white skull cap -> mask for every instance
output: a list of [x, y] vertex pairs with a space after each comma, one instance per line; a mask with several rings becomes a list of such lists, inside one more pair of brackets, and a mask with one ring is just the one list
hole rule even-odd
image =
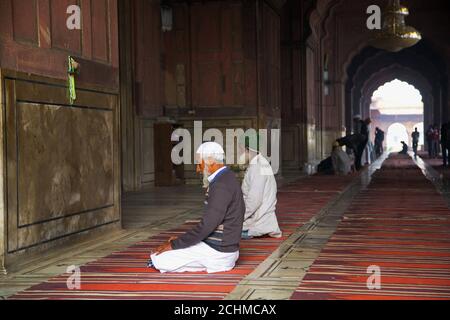
[[207, 155], [215, 154], [224, 155], [225, 153], [221, 145], [215, 142], [208, 142], [201, 144], [197, 151], [197, 154], [204, 155], [206, 154]]

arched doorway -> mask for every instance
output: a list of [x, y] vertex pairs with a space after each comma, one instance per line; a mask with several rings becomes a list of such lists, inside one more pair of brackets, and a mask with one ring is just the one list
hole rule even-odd
[[346, 85], [345, 89], [346, 123], [348, 127], [353, 128], [353, 116], [359, 114], [366, 118], [370, 116], [371, 95], [381, 85], [396, 78], [405, 81], [419, 89], [425, 104], [424, 122], [426, 127], [431, 124], [437, 123], [448, 118], [448, 107], [447, 103], [448, 91], [448, 85], [445, 74], [447, 67], [445, 60], [438, 53], [434, 51], [427, 39], [423, 39], [420, 43], [413, 47], [405, 49], [397, 53], [393, 53], [382, 50], [378, 51], [371, 47], [365, 47], [361, 49], [355, 49], [358, 53], [353, 56], [346, 66]]
[[406, 128], [404, 124], [399, 123], [395, 123], [391, 125], [390, 125], [388, 129], [387, 136], [387, 151], [390, 152], [396, 152], [401, 150], [402, 148], [401, 141], [404, 141], [408, 143], [409, 139], [409, 136]]
[[[385, 83], [372, 93], [370, 108], [370, 115], [374, 128], [378, 127], [386, 133], [385, 149], [388, 151], [396, 151], [401, 149], [401, 141], [405, 141], [410, 146], [412, 146], [412, 134], [417, 126], [422, 138], [420, 145], [423, 145], [424, 117], [424, 105], [421, 92], [412, 85], [404, 81], [396, 79]], [[372, 138], [374, 138], [374, 130], [372, 130]]]

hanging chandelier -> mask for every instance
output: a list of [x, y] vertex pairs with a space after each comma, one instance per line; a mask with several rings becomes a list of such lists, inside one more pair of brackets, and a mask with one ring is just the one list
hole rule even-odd
[[409, 10], [400, 4], [400, 0], [389, 0], [389, 4], [383, 13], [383, 24], [381, 30], [376, 31], [374, 36], [370, 43], [373, 47], [393, 52], [398, 52], [404, 49], [412, 46], [418, 43], [422, 38], [421, 34], [414, 28], [405, 24], [405, 19], [409, 14]]

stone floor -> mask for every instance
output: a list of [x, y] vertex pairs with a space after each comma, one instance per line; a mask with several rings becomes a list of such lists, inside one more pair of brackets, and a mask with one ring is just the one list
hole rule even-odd
[[[0, 278], [0, 297], [4, 298], [55, 276], [66, 272], [68, 265], [82, 265], [146, 239], [163, 231], [174, 228], [184, 221], [200, 217], [203, 200], [203, 192], [199, 186], [181, 186], [173, 188], [155, 188], [142, 192], [125, 195], [123, 202], [123, 223], [124, 229], [100, 238], [55, 251], [23, 267], [20, 271]], [[341, 194], [326, 205], [316, 216], [303, 226], [280, 246], [277, 250], [239, 284], [226, 299], [288, 299], [293, 293], [336, 228], [354, 196], [370, 183], [371, 176], [381, 165], [385, 158], [381, 158], [362, 172]], [[443, 195], [448, 196], [445, 179], [427, 163], [418, 158], [417, 163], [427, 177], [432, 180]], [[281, 184], [301, 178], [300, 174], [287, 171]]]
[[134, 193], [125, 195], [122, 202], [123, 218], [122, 224], [124, 229], [128, 230], [149, 229], [157, 229], [169, 222], [175, 220], [179, 217], [197, 213], [199, 208], [201, 208], [204, 200], [203, 191], [200, 186], [190, 185], [173, 187], [162, 187], [149, 189], [142, 192]]
[[165, 230], [171, 229], [179, 225], [183, 221], [198, 217], [201, 213], [201, 209], [203, 198], [201, 188], [194, 186], [184, 186], [171, 188], [157, 188], [124, 196], [123, 201], [123, 230], [111, 233], [105, 236], [71, 246], [53, 250], [50, 254], [44, 255], [21, 266], [19, 271], [0, 278], [0, 297], [6, 297], [62, 273], [66, 272], [68, 266], [74, 265], [79, 266], [98, 259], [119, 250], [124, 249], [135, 243], [146, 239]]
[[370, 177], [382, 164], [386, 156], [384, 156], [363, 171], [341, 194], [326, 205], [316, 216], [303, 226], [287, 240], [267, 259], [252, 273], [243, 280], [227, 298], [229, 300], [255, 300], [264, 299], [284, 300], [290, 298], [327, 241], [331, 237], [354, 196], [370, 182]]
[[[0, 277], [0, 300], [5, 298], [32, 286], [43, 282], [55, 276], [66, 272], [69, 266], [79, 266], [124, 249], [136, 243], [167, 230], [173, 229], [185, 221], [199, 218], [202, 212], [204, 194], [201, 186], [191, 185], [182, 185], [184, 186], [151, 188], [144, 191], [124, 195], [122, 207], [123, 213], [123, 230], [118, 231], [92, 240], [53, 250], [50, 254], [42, 254], [38, 259], [33, 259], [19, 267], [19, 271]], [[305, 174], [294, 171], [290, 171], [283, 174], [283, 178], [278, 181], [279, 185], [301, 178]]]

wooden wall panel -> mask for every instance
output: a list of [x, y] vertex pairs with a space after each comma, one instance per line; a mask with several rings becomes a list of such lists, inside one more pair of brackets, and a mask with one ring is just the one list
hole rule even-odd
[[280, 79], [281, 65], [280, 50], [280, 16], [270, 7], [267, 4], [263, 3], [262, 10], [262, 28], [260, 49], [262, 56], [262, 67], [261, 100], [266, 114], [273, 117], [280, 117], [281, 104]]
[[[78, 54], [81, 54], [81, 30], [69, 30], [66, 26], [68, 16], [66, 12], [68, 7], [73, 4], [77, 4], [80, 5], [80, 1], [66, 0], [50, 0], [51, 33], [52, 39], [52, 47], [55, 48]], [[90, 23], [85, 20], [83, 24]]]
[[135, 40], [134, 58], [135, 64], [134, 68], [135, 74], [135, 88], [134, 93], [137, 112], [140, 116], [148, 118], [158, 117], [162, 115], [162, 94], [164, 90], [162, 83], [161, 58], [162, 54], [161, 47], [160, 10], [159, 1], [153, 0], [149, 1], [137, 0], [134, 3], [134, 13], [135, 29], [132, 34]]
[[251, 114], [257, 114], [258, 97], [257, 56], [257, 50], [256, 46], [257, 40], [256, 15], [256, 2], [252, 1], [245, 1], [242, 5], [243, 33], [242, 38], [243, 44], [244, 68], [244, 98], [245, 100], [244, 104]]
[[196, 106], [208, 107], [221, 106], [223, 101], [222, 96], [225, 85], [225, 77], [223, 73], [223, 60], [227, 57], [221, 55], [222, 51], [222, 17], [221, 2], [214, 2], [216, 3], [193, 4], [191, 8], [192, 49], [193, 79], [193, 105]]
[[[247, 101], [255, 91], [251, 92], [253, 83], [246, 80], [254, 79], [250, 73], [255, 71], [251, 66], [251, 62], [247, 65], [244, 40], [245, 34], [244, 25], [243, 6], [241, 2], [231, 2], [220, 1], [208, 3], [195, 3], [190, 6], [191, 20], [191, 29], [192, 81], [192, 107], [206, 108], [226, 106], [241, 107], [245, 106], [254, 107], [253, 100]], [[250, 87], [247, 97], [247, 86]], [[252, 57], [252, 53], [248, 53], [248, 57]]]
[[154, 140], [154, 125], [153, 121], [143, 120], [141, 122], [140, 138], [141, 152], [140, 158], [141, 160], [139, 164], [141, 169], [140, 176], [140, 184], [142, 188], [147, 187], [152, 185], [155, 180], [155, 163]]
[[190, 13], [188, 5], [185, 3], [174, 5], [174, 27], [172, 32], [167, 32], [163, 34], [163, 58], [164, 96], [164, 105], [170, 107], [175, 107], [186, 108], [192, 106], [191, 93], [191, 68], [190, 53], [191, 49], [189, 29], [189, 17]]
[[3, 42], [4, 41], [8, 39], [13, 39], [13, 25], [12, 2], [10, 1], [0, 1], [0, 38]]
[[222, 43], [221, 46], [222, 57], [221, 62], [222, 75], [220, 80], [221, 90], [222, 90], [221, 95], [221, 105], [225, 106], [229, 106], [233, 105], [233, 83], [234, 77], [233, 70], [234, 72], [233, 65], [236, 59], [235, 54], [239, 52], [233, 51], [233, 23], [232, 6], [223, 6], [221, 12], [222, 10], [222, 17], [220, 30], [221, 30], [220, 38]]
[[242, 5], [233, 5], [232, 7], [231, 5], [232, 17], [231, 15], [232, 22], [231, 20], [232, 26], [231, 34], [232, 40], [232, 46], [233, 52], [237, 53], [241, 53], [243, 49], [243, 24], [244, 26], [243, 18]]
[[235, 5], [231, 7], [231, 51], [232, 58], [231, 73], [232, 99], [231, 104], [235, 106], [245, 106], [245, 80], [246, 76], [245, 72], [245, 68], [243, 36], [243, 24], [244, 26], [243, 18], [242, 5]]
[[[22, 254], [27, 250], [57, 240], [109, 225], [120, 223], [120, 193], [118, 141], [118, 95], [79, 88], [77, 103], [72, 106], [67, 104], [64, 82], [58, 82], [45, 78], [6, 72], [2, 81], [5, 93], [5, 113], [7, 177], [6, 184], [8, 227], [7, 252], [13, 256]], [[63, 136], [65, 143], [60, 143]]]
[[283, 168], [296, 169], [298, 170], [304, 163], [300, 163], [302, 154], [300, 150], [302, 146], [300, 143], [300, 136], [302, 133], [301, 126], [293, 126], [283, 125], [282, 130], [282, 149], [281, 147], [282, 154], [281, 156]]
[[[118, 47], [117, 0], [1, 0], [0, 5], [0, 67], [7, 69], [65, 80], [67, 76], [67, 55], [75, 55], [82, 64], [82, 70], [78, 78], [78, 82], [103, 87], [118, 91], [119, 82], [118, 75]], [[68, 16], [67, 11], [68, 5], [80, 4], [82, 17], [82, 30], [68, 30], [66, 24]], [[91, 12], [92, 8], [96, 12]]]
[[194, 86], [195, 90], [194, 93], [195, 97], [194, 104], [200, 106], [218, 106], [222, 105], [222, 101], [221, 97], [224, 84], [221, 80], [223, 77], [220, 63], [217, 62], [205, 63], [198, 63], [196, 67], [196, 76], [195, 80], [196, 84]]
[[316, 160], [316, 123], [317, 119], [316, 116], [317, 104], [316, 89], [315, 64], [315, 52], [310, 48], [306, 48], [306, 67], [307, 65], [306, 74], [306, 99], [307, 111], [306, 109], [307, 117], [307, 151], [308, 157], [307, 161], [312, 162]]
[[212, 2], [214, 3], [194, 4], [191, 9], [192, 15], [192, 27], [194, 43], [194, 50], [198, 53], [209, 53], [214, 54], [219, 52], [222, 48], [222, 34], [221, 25], [223, 12], [222, 10], [222, 2]]
[[12, 3], [12, 11], [14, 34], [14, 40], [22, 42], [28, 42], [35, 45], [38, 43], [38, 31], [37, 0], [13, 0]]
[[232, 73], [233, 77], [232, 86], [232, 95], [233, 99], [232, 104], [236, 106], [241, 106], [245, 105], [245, 78], [244, 63], [240, 62], [234, 62], [232, 68]]
[[119, 65], [119, 19], [118, 0], [107, 0], [108, 2], [107, 16], [108, 20], [107, 36], [109, 40], [108, 42], [109, 56], [109, 65], [116, 67], [120, 66]]
[[[224, 116], [229, 116], [234, 113], [244, 116], [256, 115], [257, 95], [256, 37], [255, 14], [255, 1], [215, 1], [207, 2], [196, 1], [189, 3], [174, 3], [174, 30], [163, 34], [162, 58], [164, 82], [164, 102], [171, 116], [174, 112], [188, 114], [190, 109], [194, 109], [197, 117]], [[228, 109], [222, 107], [234, 107]]]
[[92, 22], [92, 53], [93, 59], [105, 62], [110, 62], [109, 33], [109, 18], [108, 14], [109, 10], [107, 0], [91, 0], [91, 15], [96, 18]]
[[[5, 154], [6, 166], [0, 170], [6, 173], [4, 194], [7, 202], [4, 212], [7, 222], [0, 218], [0, 231], [5, 230], [0, 239], [8, 245], [0, 254], [0, 273], [5, 255], [7, 267], [14, 266], [16, 261], [28, 257], [31, 252], [45, 251], [56, 245], [83, 239], [91, 235], [120, 227], [120, 167], [118, 130], [119, 124], [118, 102], [119, 82], [117, 0], [0, 0], [0, 69], [2, 90], [0, 97], [7, 119], [0, 118], [0, 129], [6, 133], [0, 154]], [[72, 107], [67, 100], [67, 55], [72, 55], [81, 64], [80, 73], [76, 78], [78, 99]], [[69, 30], [66, 25], [68, 5], [81, 5], [82, 21], [82, 30]]]
[[50, 4], [50, 0], [38, 0], [38, 10], [39, 32], [39, 47], [46, 49], [51, 48], [52, 41], [51, 36], [51, 27]]

